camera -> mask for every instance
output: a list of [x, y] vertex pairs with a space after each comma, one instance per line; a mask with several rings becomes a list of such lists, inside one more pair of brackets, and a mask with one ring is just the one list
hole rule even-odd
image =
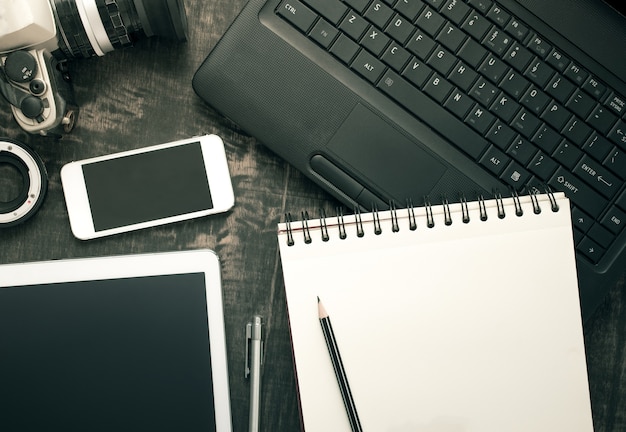
[[0, 0], [0, 93], [9, 103], [17, 123], [26, 131], [33, 134], [60, 136], [71, 131], [77, 118], [78, 108], [75, 104], [67, 64], [68, 59], [101, 56], [118, 48], [128, 46], [139, 36], [158, 36], [183, 42], [187, 40], [187, 22], [183, 0]]

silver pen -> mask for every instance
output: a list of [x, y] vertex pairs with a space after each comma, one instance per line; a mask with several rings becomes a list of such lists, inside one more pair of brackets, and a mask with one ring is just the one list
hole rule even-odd
[[249, 432], [259, 432], [259, 427], [261, 374], [261, 366], [263, 362], [263, 346], [262, 333], [263, 321], [261, 316], [255, 315], [252, 320], [246, 327], [246, 358], [245, 377], [250, 379], [250, 400], [249, 423]]

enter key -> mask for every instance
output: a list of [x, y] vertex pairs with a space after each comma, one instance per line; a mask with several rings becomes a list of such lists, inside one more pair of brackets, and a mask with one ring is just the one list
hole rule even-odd
[[599, 163], [594, 160], [587, 155], [585, 155], [574, 169], [574, 173], [576, 174], [595, 189], [599, 191], [603, 195], [608, 198], [612, 198], [621, 187], [623, 182], [614, 175]]

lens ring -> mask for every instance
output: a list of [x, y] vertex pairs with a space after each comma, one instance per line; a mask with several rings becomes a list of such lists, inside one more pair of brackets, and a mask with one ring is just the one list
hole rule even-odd
[[6, 163], [16, 168], [22, 177], [22, 187], [17, 197], [9, 202], [0, 202], [0, 229], [16, 225], [23, 222], [33, 216], [43, 203], [47, 191], [48, 179], [43, 162], [35, 152], [25, 145], [17, 141], [6, 138], [0, 138], [0, 163]]
[[75, 3], [79, 12], [81, 20], [86, 33], [96, 54], [101, 57], [107, 52], [113, 51], [114, 48], [110, 41], [102, 19], [101, 18], [99, 9], [96, 4], [96, 0], [76, 0]]
[[[151, 0], [147, 3], [146, 0], [133, 0], [140, 15], [141, 21], [149, 23], [150, 28], [152, 29], [153, 35], [183, 42], [187, 40], [187, 22], [185, 8], [182, 0]], [[141, 16], [141, 13], [145, 13], [145, 16]]]
[[[174, 27], [175, 31], [176, 38], [179, 42], [183, 42], [187, 41], [188, 37], [188, 25], [186, 12], [184, 2], [184, 0], [168, 0], [168, 4], [172, 18], [172, 23]], [[176, 19], [177, 16], [180, 19]]]
[[14, 168], [21, 178], [21, 184], [17, 196], [9, 201], [4, 201], [0, 200], [0, 214], [7, 213], [17, 210], [27, 198], [30, 187], [30, 182], [28, 174], [28, 168], [24, 162], [13, 155], [6, 152], [0, 152], [0, 166], [4, 165], [8, 165]]
[[61, 49], [67, 57], [89, 58], [96, 54], [89, 39], [84, 26], [78, 9], [76, 5], [76, 0], [54, 0], [54, 6], [55, 16], [57, 23], [57, 28], [61, 32], [62, 38], [58, 41]]
[[133, 22], [131, 16], [120, 9], [118, 2], [114, 0], [98, 0], [97, 5], [101, 21], [106, 31], [110, 42], [114, 48], [119, 48], [131, 45], [132, 41], [129, 33], [128, 24]]

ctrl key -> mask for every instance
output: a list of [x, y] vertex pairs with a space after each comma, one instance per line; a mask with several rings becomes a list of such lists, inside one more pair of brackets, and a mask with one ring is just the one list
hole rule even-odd
[[304, 32], [307, 32], [317, 17], [316, 14], [297, 0], [289, 0], [281, 2], [281, 3], [277, 10], [278, 14], [285, 19], [290, 22]]
[[590, 261], [594, 264], [597, 264], [605, 253], [605, 249], [600, 246], [595, 242], [588, 237], [584, 237], [575, 249], [582, 254]]

